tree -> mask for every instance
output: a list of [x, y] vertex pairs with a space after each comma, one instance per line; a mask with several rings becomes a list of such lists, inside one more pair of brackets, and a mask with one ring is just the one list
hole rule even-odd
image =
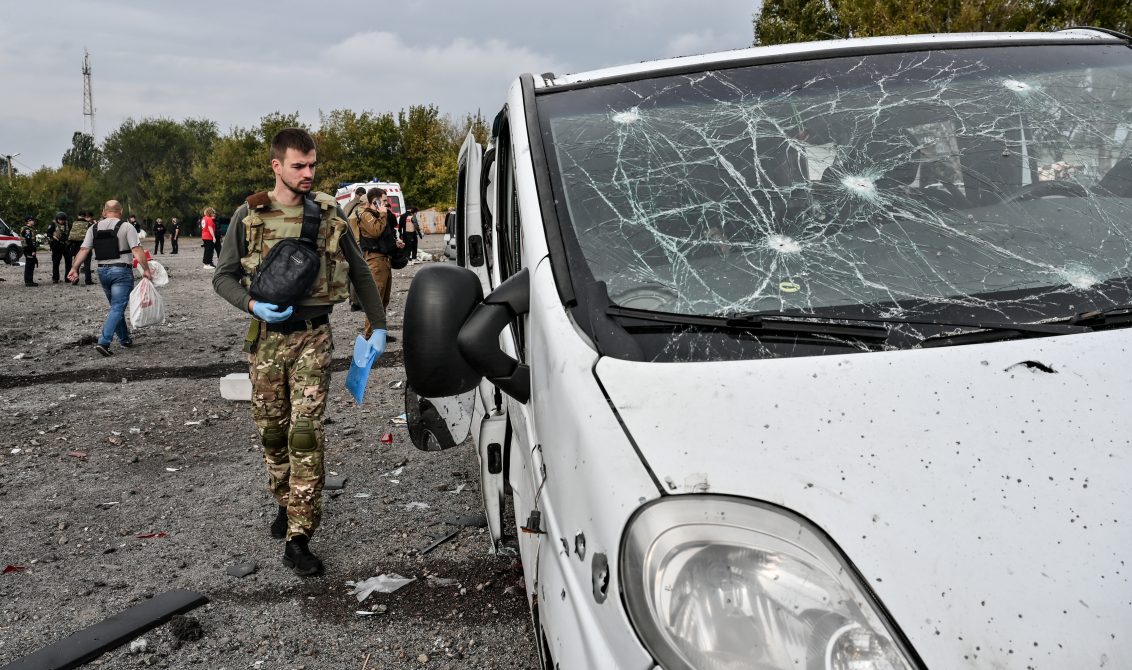
[[765, 0], [760, 13], [755, 16], [754, 27], [755, 45], [768, 45], [827, 39], [844, 36], [843, 29], [836, 11], [827, 0]]
[[1128, 32], [1132, 27], [1132, 3], [1101, 0], [766, 0], [761, 12], [754, 17], [753, 25], [755, 45], [776, 44], [827, 38], [833, 36], [858, 37], [922, 33], [1056, 30], [1075, 25], [1090, 25]]
[[62, 165], [76, 167], [92, 173], [99, 171], [102, 166], [102, 154], [91, 135], [80, 132], [75, 132], [72, 137], [72, 147], [65, 152], [61, 160]]
[[451, 123], [441, 116], [436, 105], [421, 106], [417, 105], [409, 108], [408, 112], [400, 111], [397, 122], [401, 132], [401, 143], [405, 169], [401, 183], [407, 202], [412, 206], [420, 208], [448, 202], [454, 199], [451, 195], [454, 188], [455, 172], [446, 165], [446, 161], [456, 162], [452, 144]]
[[404, 173], [401, 145], [401, 135], [392, 113], [376, 114], [370, 112], [356, 113], [350, 110], [335, 110], [321, 116], [321, 127], [316, 137], [320, 167], [319, 174], [320, 180], [324, 179], [335, 187], [340, 183], [374, 179], [380, 181], [399, 181]]
[[200, 122], [191, 122], [187, 125], [167, 119], [147, 119], [140, 121], [128, 119], [105, 139], [103, 150], [106, 164], [103, 180], [108, 192], [116, 195], [123, 203], [127, 214], [135, 214], [147, 218], [169, 213], [195, 210], [199, 204], [200, 193], [193, 175], [193, 164], [206, 158], [200, 154], [207, 143], [202, 140]]

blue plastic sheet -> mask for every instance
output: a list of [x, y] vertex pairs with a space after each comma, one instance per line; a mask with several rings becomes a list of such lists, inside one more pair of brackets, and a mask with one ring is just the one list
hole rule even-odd
[[365, 339], [361, 336], [356, 336], [352, 360], [345, 382], [346, 387], [358, 404], [362, 404], [364, 394], [370, 371], [378, 356], [378, 351]]

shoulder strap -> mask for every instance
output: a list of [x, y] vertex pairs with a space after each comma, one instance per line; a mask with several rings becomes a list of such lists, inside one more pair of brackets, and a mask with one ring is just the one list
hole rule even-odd
[[301, 237], [317, 247], [317, 239], [322, 220], [322, 209], [315, 199], [308, 194], [303, 200], [303, 222], [301, 232]]

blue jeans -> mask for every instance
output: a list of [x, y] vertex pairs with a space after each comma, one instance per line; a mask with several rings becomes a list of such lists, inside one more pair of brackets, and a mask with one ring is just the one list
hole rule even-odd
[[99, 339], [99, 344], [106, 346], [110, 345], [116, 333], [120, 342], [132, 342], [127, 326], [125, 311], [128, 304], [129, 297], [134, 285], [133, 273], [131, 267], [99, 267], [98, 272], [100, 283], [110, 304], [110, 310], [104, 323]]

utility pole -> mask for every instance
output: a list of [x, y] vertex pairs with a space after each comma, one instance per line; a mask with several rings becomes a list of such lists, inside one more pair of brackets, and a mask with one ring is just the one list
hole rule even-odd
[[15, 157], [20, 155], [19, 151], [18, 153], [14, 154], [5, 155], [7, 163], [7, 172], [8, 180], [11, 181], [13, 176], [12, 159]]
[[95, 109], [93, 104], [92, 87], [92, 72], [90, 61], [89, 51], [84, 46], [84, 57], [82, 70], [84, 86], [83, 113], [85, 118], [89, 123], [89, 133], [92, 139], [97, 143], [95, 132]]

